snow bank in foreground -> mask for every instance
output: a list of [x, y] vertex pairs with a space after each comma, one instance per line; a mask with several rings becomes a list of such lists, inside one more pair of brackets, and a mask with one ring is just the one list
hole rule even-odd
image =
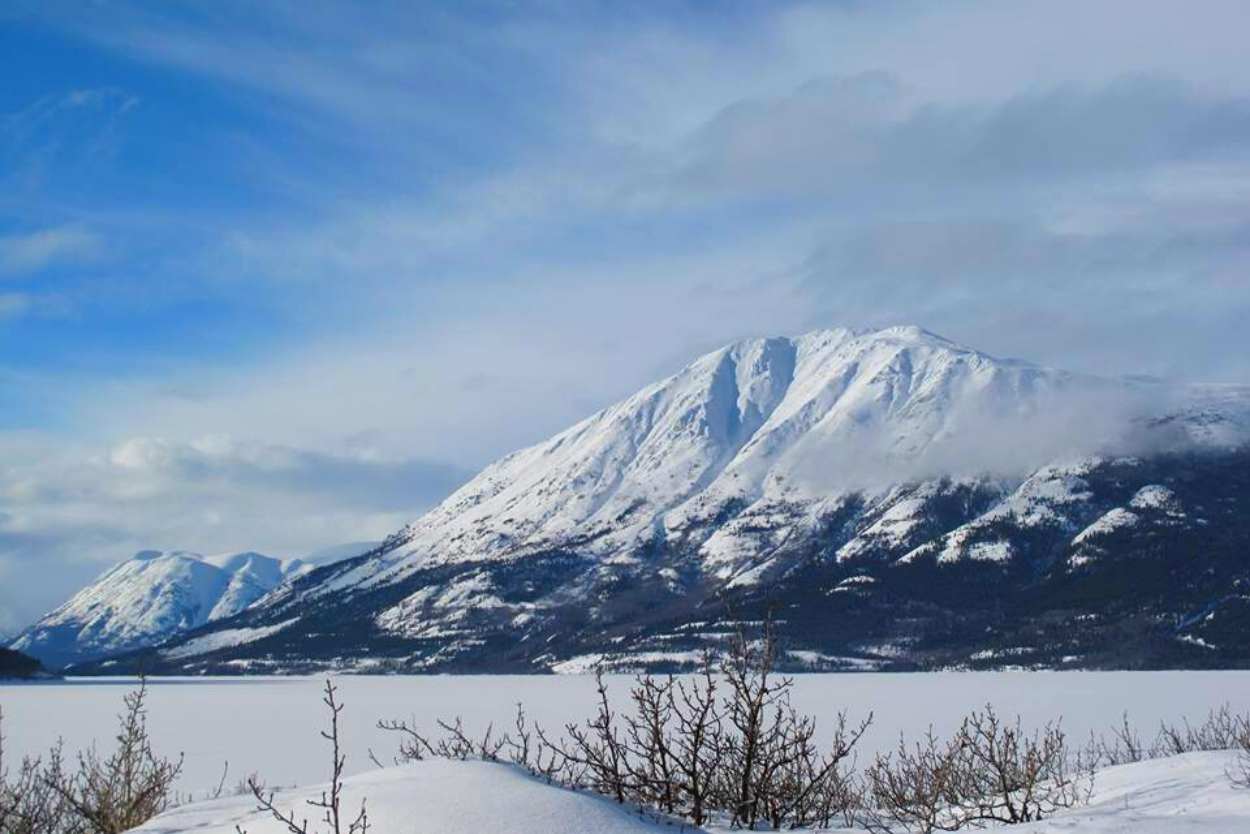
[[1188, 754], [1105, 769], [1096, 774], [1092, 800], [1089, 806], [1065, 812], [1050, 820], [1009, 828], [1015, 834], [1074, 832], [1078, 834], [1179, 834], [1231, 834], [1250, 831], [1250, 789], [1233, 788], [1226, 775], [1227, 768], [1235, 762], [1235, 754], [1227, 752], [1204, 752]]
[[[676, 830], [672, 826], [643, 819], [637, 813], [598, 797], [549, 786], [511, 766], [491, 763], [433, 760], [368, 772], [344, 781], [343, 814], [353, 818], [362, 798], [366, 799], [371, 831], [413, 834], [591, 834], [634, 834]], [[256, 810], [252, 796], [240, 796], [189, 805], [169, 811], [134, 831], [155, 834], [235, 834], [236, 824], [250, 834], [286, 834], [286, 827]], [[277, 805], [285, 812], [295, 807], [299, 818], [309, 817], [309, 831], [319, 831], [318, 809], [307, 807], [303, 801], [321, 796], [324, 785], [278, 792]]]
[[[366, 797], [372, 831], [414, 834], [484, 834], [489, 831], [516, 834], [626, 834], [677, 830], [674, 826], [650, 820], [602, 798], [548, 786], [513, 767], [501, 764], [433, 760], [375, 771], [345, 780], [344, 809], [353, 817], [362, 797]], [[1235, 761], [1232, 753], [1196, 753], [1105, 769], [1097, 773], [1092, 804], [1041, 822], [1008, 828], [1015, 834], [1130, 834], [1227, 834], [1250, 831], [1250, 789], [1236, 789], [1227, 781], [1226, 768]], [[285, 827], [256, 811], [252, 797], [236, 797], [179, 807], [135, 830], [152, 834], [235, 834], [236, 824], [250, 834], [285, 834]], [[284, 811], [294, 807], [311, 819], [310, 830], [316, 830], [317, 810], [303, 805], [305, 798], [319, 797], [323, 786], [279, 792], [279, 805]]]

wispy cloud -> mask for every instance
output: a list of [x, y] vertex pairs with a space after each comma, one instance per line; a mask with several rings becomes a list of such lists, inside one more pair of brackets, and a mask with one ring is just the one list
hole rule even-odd
[[[459, 484], [469, 473], [452, 465], [382, 455], [364, 446], [337, 455], [280, 445], [246, 444], [218, 435], [180, 443], [153, 437], [133, 437], [106, 448], [62, 445], [42, 433], [0, 435], [4, 461], [0, 466], [0, 565], [13, 579], [0, 583], [0, 612], [28, 620], [55, 603], [74, 586], [135, 551], [148, 547], [180, 548], [208, 552], [255, 549], [283, 556], [300, 555], [330, 543], [384, 537]], [[62, 576], [55, 582], [29, 582], [36, 575], [54, 572]]]
[[0, 179], [6, 193], [0, 197], [0, 206], [12, 211], [24, 201], [28, 215], [41, 207], [32, 205], [48, 195], [43, 193], [57, 183], [85, 175], [115, 154], [118, 148], [121, 121], [140, 103], [136, 96], [114, 87], [82, 87], [46, 93], [30, 103], [11, 112], [0, 112], [0, 160], [5, 164]]
[[9, 292], [11, 293], [0, 293], [0, 320], [5, 318], [23, 315], [29, 310], [31, 303], [29, 296], [24, 293]]
[[85, 228], [73, 225], [41, 229], [24, 233], [0, 236], [0, 276], [23, 275], [41, 270], [51, 265], [78, 262], [98, 256], [102, 249], [102, 242], [98, 236]]

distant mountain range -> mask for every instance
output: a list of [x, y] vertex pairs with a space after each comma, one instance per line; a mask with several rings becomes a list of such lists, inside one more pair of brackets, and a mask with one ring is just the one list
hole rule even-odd
[[742, 621], [775, 618], [793, 669], [874, 669], [1250, 665], [1250, 388], [1093, 377], [993, 357], [911, 326], [871, 331], [835, 330], [730, 344], [544, 442], [501, 458], [431, 511], [363, 555], [291, 577], [238, 613], [194, 624], [165, 644], [77, 667], [83, 673], [136, 669], [176, 673], [290, 672], [335, 668], [362, 671], [574, 671], [592, 666], [682, 668]]
[[107, 571], [100, 578], [21, 633], [10, 647], [38, 657], [52, 668], [161, 643], [182, 632], [238, 614], [284, 582], [312, 570], [314, 566], [367, 551], [376, 544], [366, 542], [332, 548], [303, 559], [280, 560], [259, 553], [245, 552], [207, 556], [185, 551], [143, 551]]

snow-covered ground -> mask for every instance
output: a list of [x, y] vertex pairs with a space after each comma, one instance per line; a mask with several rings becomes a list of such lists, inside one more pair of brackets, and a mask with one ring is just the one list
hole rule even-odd
[[[347, 781], [343, 795], [344, 813], [353, 817], [362, 799], [366, 800], [372, 830], [416, 834], [477, 834], [500, 831], [523, 834], [630, 834], [634, 832], [676, 831], [679, 827], [590, 795], [549, 786], [510, 765], [475, 762], [428, 761], [361, 774]], [[1226, 753], [1194, 753], [1106, 769], [1096, 775], [1092, 800], [1086, 807], [1064, 811], [1049, 820], [1011, 828], [1020, 834], [1075, 832], [1079, 834], [1231, 834], [1250, 830], [1250, 789], [1233, 788], [1224, 774], [1232, 758]], [[136, 830], [153, 834], [235, 834], [237, 825], [249, 834], [285, 834], [285, 827], [260, 811], [250, 796], [238, 796], [176, 808]], [[304, 800], [320, 798], [325, 785], [279, 792], [276, 803], [281, 810], [300, 809], [301, 816], [309, 812]]]
[[1235, 757], [1228, 752], [1200, 752], [1104, 769], [1096, 773], [1091, 801], [1087, 807], [1068, 810], [1042, 822], [1012, 827], [1011, 831], [1026, 834], [1073, 832], [1087, 834], [1233, 834], [1250, 831], [1250, 789], [1233, 787], [1226, 774]]
[[[435, 718], [462, 716], [469, 727], [509, 726], [516, 702], [524, 702], [530, 717], [552, 729], [590, 714], [594, 680], [584, 676], [343, 677], [338, 679], [349, 781], [345, 807], [366, 795], [375, 832], [633, 832], [673, 828], [622, 810], [603, 800], [546, 786], [509, 767], [479, 763], [434, 762], [379, 771], [368, 761], [370, 748], [387, 761], [395, 740], [373, 726], [378, 718], [400, 717], [432, 729]], [[939, 733], [951, 731], [966, 711], [990, 701], [1003, 715], [1020, 715], [1028, 726], [1061, 716], [1070, 736], [1081, 743], [1091, 730], [1104, 731], [1126, 712], [1147, 737], [1160, 720], [1202, 719], [1210, 708], [1228, 702], [1235, 711], [1250, 710], [1250, 672], [1094, 672], [797, 675], [796, 705], [828, 724], [837, 710], [848, 709], [854, 718], [874, 711], [877, 722], [864, 740], [860, 759], [893, 744], [900, 732], [913, 736], [932, 724]], [[160, 752], [187, 755], [179, 790], [203, 795], [220, 780], [224, 762], [230, 762], [229, 785], [256, 771], [272, 786], [305, 786], [286, 795], [290, 801], [319, 794], [329, 763], [323, 740], [317, 734], [324, 721], [319, 678], [240, 678], [236, 679], [156, 679], [150, 682], [150, 724]], [[1100, 771], [1092, 804], [1036, 825], [1014, 829], [1021, 832], [1250, 832], [1250, 790], [1233, 791], [1225, 777], [1228, 754], [1196, 754]], [[131, 679], [80, 679], [56, 682], [0, 685], [0, 704], [5, 714], [6, 754], [38, 753], [62, 736], [71, 748], [93, 742], [109, 743], [122, 694], [135, 684]], [[181, 808], [145, 826], [145, 831], [230, 834], [238, 822], [251, 834], [281, 830], [253, 815], [253, 802], [241, 796]], [[623, 698], [631, 679], [623, 676], [609, 679], [613, 695]]]
[[[593, 795], [550, 787], [513, 766], [480, 762], [429, 761], [360, 774], [345, 783], [342, 805], [344, 815], [354, 818], [362, 800], [366, 801], [370, 831], [412, 834], [592, 834], [640, 834], [676, 828], [644, 817], [637, 812]], [[249, 834], [287, 834], [287, 827], [257, 809], [252, 796], [238, 796], [176, 808], [135, 830], [152, 834], [174, 834], [193, 831], [197, 834], [236, 834], [236, 825]], [[280, 792], [274, 800], [283, 813], [298, 808], [299, 819], [310, 818], [310, 830], [317, 830], [316, 809], [307, 808], [306, 799], [320, 799], [324, 785]]]
[[[1226, 700], [1236, 711], [1250, 710], [1250, 672], [1016, 672], [982, 673], [801, 675], [796, 678], [795, 704], [828, 726], [838, 709], [847, 709], [853, 719], [875, 713], [875, 724], [863, 741], [864, 754], [890, 746], [901, 732], [917, 734], [932, 724], [939, 733], [951, 731], [967, 711], [990, 701], [1002, 715], [1021, 715], [1026, 724], [1038, 724], [1061, 716], [1069, 735], [1083, 742], [1091, 730], [1104, 731], [1125, 713], [1149, 736], [1160, 720], [1198, 719]], [[324, 721], [319, 678], [154, 679], [150, 683], [150, 723], [160, 751], [187, 755], [180, 790], [201, 792], [218, 783], [225, 762], [230, 762], [230, 782], [257, 770], [273, 785], [315, 784], [325, 778], [324, 744], [317, 734]], [[369, 771], [369, 749], [388, 762], [396, 740], [373, 726], [379, 718], [416, 718], [418, 725], [433, 729], [435, 718], [462, 716], [468, 727], [511, 726], [515, 704], [523, 701], [531, 718], [552, 729], [588, 716], [593, 708], [593, 679], [582, 676], [430, 676], [422, 677], [339, 677], [348, 774]], [[0, 685], [0, 704], [5, 716], [6, 755], [38, 753], [63, 736], [71, 749], [94, 741], [109, 744], [123, 693], [135, 683], [128, 679], [79, 679], [59, 682]], [[610, 678], [611, 693], [624, 698], [630, 677]]]

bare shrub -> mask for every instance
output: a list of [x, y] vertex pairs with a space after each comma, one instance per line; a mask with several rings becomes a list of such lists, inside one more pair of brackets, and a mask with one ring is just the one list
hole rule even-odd
[[686, 814], [696, 826], [706, 823], [709, 810], [716, 806], [717, 774], [722, 765], [721, 748], [722, 730], [717, 698], [717, 681], [711, 656], [705, 653], [701, 676], [689, 682], [679, 680], [669, 687], [669, 698], [672, 703], [672, 740], [667, 747], [675, 769], [680, 792], [679, 801], [683, 803]]
[[[341, 797], [342, 789], [342, 775], [347, 757], [341, 752], [338, 719], [344, 707], [337, 701], [337, 689], [328, 678], [324, 686], [323, 702], [329, 713], [329, 729], [321, 731], [320, 735], [331, 744], [331, 777], [329, 793], [323, 791], [320, 799], [306, 800], [306, 804], [321, 811], [324, 834], [344, 834]], [[275, 796], [273, 790], [268, 790], [256, 774], [247, 779], [247, 789], [256, 800], [258, 810], [267, 812], [276, 820], [286, 826], [290, 834], [308, 834], [308, 818], [298, 818], [294, 809], [284, 813], [274, 802]], [[358, 813], [346, 826], [346, 834], [367, 834], [369, 826], [365, 800], [362, 800]], [[236, 834], [246, 834], [245, 830], [236, 825]]]
[[788, 730], [786, 710], [792, 679], [783, 677], [775, 680], [771, 675], [776, 643], [767, 632], [759, 646], [754, 646], [739, 632], [728, 656], [721, 666], [729, 694], [724, 711], [730, 730], [722, 735], [724, 774], [728, 779], [722, 787], [734, 824], [752, 827], [760, 816], [765, 794], [770, 791], [772, 776], [786, 742], [781, 736]]
[[793, 828], [814, 825], [828, 827], [836, 815], [849, 822], [849, 815], [860, 802], [849, 767], [842, 766], [869, 725], [871, 718], [853, 728], [848, 724], [846, 714], [839, 712], [828, 752], [821, 753], [815, 741], [816, 725], [811, 717], [798, 717], [788, 705], [781, 735], [767, 746], [770, 777], [757, 792], [765, 820], [776, 830], [786, 824]]
[[633, 768], [628, 760], [629, 752], [623, 734], [622, 725], [610, 704], [606, 685], [601, 670], [595, 670], [597, 701], [596, 714], [582, 725], [571, 723], [565, 725], [567, 738], [554, 743], [543, 734], [543, 741], [562, 762], [562, 770], [566, 783], [574, 787], [585, 787], [624, 803], [627, 799], [642, 798], [633, 777]]
[[784, 824], [807, 824], [829, 816], [840, 790], [829, 790], [839, 779], [841, 766], [871, 722], [871, 714], [855, 731], [848, 730], [845, 713], [839, 714], [829, 753], [821, 755], [815, 742], [816, 724], [812, 717], [799, 715], [789, 701], [794, 679], [772, 674], [777, 646], [770, 623], [766, 622], [762, 640], [752, 644], [742, 633], [737, 634], [721, 670], [728, 692], [723, 709], [728, 727], [722, 735], [722, 771], [728, 776], [725, 801], [733, 824], [753, 829], [761, 819], [777, 829]]
[[1084, 760], [1092, 769], [1138, 762], [1151, 757], [1151, 751], [1145, 747], [1135, 729], [1130, 725], [1127, 712], [1122, 714], [1121, 723], [1110, 728], [1110, 737], [1096, 735], [1091, 731], [1090, 739], [1084, 751]]
[[444, 736], [436, 740], [425, 737], [408, 721], [381, 721], [377, 726], [400, 734], [399, 760], [417, 760], [433, 756], [452, 758], [507, 759], [556, 784], [595, 791], [622, 803], [633, 803], [701, 825], [716, 817], [740, 827], [823, 825], [858, 804], [857, 791], [846, 767], [855, 746], [872, 719], [853, 727], [839, 714], [828, 744], [821, 748], [815, 719], [798, 714], [790, 702], [793, 679], [773, 675], [776, 644], [767, 625], [762, 639], [753, 642], [738, 634], [719, 665], [706, 653], [702, 673], [693, 679], [639, 675], [629, 690], [629, 709], [619, 712], [613, 707], [604, 675], [596, 670], [596, 711], [587, 721], [565, 724], [563, 735], [555, 738], [528, 721], [519, 705], [514, 731], [497, 737], [489, 727], [482, 737], [468, 735], [460, 721], [438, 721]]
[[923, 738], [909, 746], [901, 735], [896, 750], [878, 755], [866, 771], [867, 798], [871, 802], [863, 811], [863, 822], [870, 831], [890, 832], [896, 830], [913, 831], [925, 834], [935, 831], [954, 831], [962, 825], [958, 818], [952, 819], [948, 809], [959, 805], [961, 800], [958, 766], [959, 750], [953, 742], [940, 742], [930, 729]]
[[[396, 733], [401, 737], [395, 759], [397, 763], [439, 758], [458, 760], [478, 759], [488, 761], [500, 761], [504, 759], [542, 773], [542, 750], [535, 738], [535, 728], [529, 724], [522, 705], [518, 703], [514, 724], [515, 735], [507, 733], [496, 735], [493, 724], [489, 725], [480, 737], [470, 737], [458, 715], [453, 721], [436, 720], [436, 724], [445, 734], [440, 738], [432, 739], [417, 730], [415, 720], [379, 720], [376, 726], [380, 729]], [[374, 755], [373, 763], [383, 766]]]
[[174, 801], [172, 786], [181, 771], [182, 761], [163, 758], [154, 752], [146, 721], [146, 681], [141, 681], [138, 689], [125, 695], [114, 752], [104, 758], [94, 746], [78, 755], [74, 769], [68, 768], [60, 741], [42, 758], [25, 757], [12, 774], [4, 755], [4, 739], [0, 731], [0, 830], [6, 834], [117, 834], [142, 824], [168, 808]]
[[1152, 752], [1152, 757], [1169, 756], [1198, 751], [1232, 750], [1241, 748], [1250, 737], [1250, 714], [1237, 714], [1232, 711], [1227, 703], [1209, 712], [1206, 720], [1194, 726], [1188, 719], [1183, 719], [1181, 725], [1170, 725], [1162, 721]]
[[658, 679], [646, 676], [639, 678], [631, 691], [631, 699], [634, 705], [634, 714], [625, 718], [627, 741], [629, 748], [635, 755], [629, 764], [635, 794], [642, 802], [670, 814], [675, 812], [679, 802], [678, 765], [673, 736], [670, 730], [677, 705], [673, 697], [674, 678]]
[[146, 681], [141, 681], [139, 688], [124, 697], [125, 708], [120, 715], [116, 750], [110, 755], [102, 758], [94, 746], [78, 756], [76, 769], [72, 773], [64, 769], [58, 747], [42, 770], [41, 781], [58, 798], [57, 811], [62, 814], [62, 830], [87, 832], [91, 834], [120, 834], [143, 823], [170, 807], [172, 786], [182, 769], [182, 757], [175, 761], [158, 756], [153, 749], [146, 721]]
[[1088, 799], [1089, 787], [1088, 772], [1075, 771], [1067, 748], [1066, 737], [1058, 723], [1047, 723], [1041, 730], [1030, 735], [1023, 732], [1019, 719], [1014, 724], [1001, 722], [988, 704], [982, 713], [973, 712], [965, 720], [956, 738], [961, 751], [961, 771], [966, 782], [960, 788], [971, 801], [977, 820], [1011, 824], [1035, 821], [1053, 815], [1057, 810], [1081, 804]]
[[401, 742], [400, 759], [407, 761], [417, 761], [432, 757], [462, 760], [474, 758], [490, 761], [497, 761], [501, 752], [509, 743], [508, 737], [495, 737], [493, 725], [489, 725], [484, 735], [479, 739], [472, 739], [467, 735], [460, 717], [456, 717], [453, 722], [437, 721], [438, 726], [447, 734], [433, 743], [407, 723], [399, 721], [378, 721], [379, 728], [402, 733], [408, 737]]
[[1239, 739], [1238, 755], [1234, 763], [1230, 764], [1226, 772], [1227, 776], [1234, 787], [1250, 789], [1250, 733]]
[[65, 834], [84, 830], [82, 822], [71, 818], [69, 807], [52, 785], [62, 779], [63, 765], [62, 747], [59, 743], [50, 750], [46, 759], [24, 757], [14, 773], [10, 774], [5, 758], [2, 711], [0, 711], [0, 830], [6, 834]]
[[1014, 723], [1003, 722], [988, 704], [983, 711], [970, 713], [951, 740], [939, 741], [931, 731], [920, 741], [909, 747], [902, 738], [895, 752], [877, 757], [866, 773], [872, 805], [866, 813], [867, 826], [873, 831], [953, 831], [970, 825], [1026, 823], [1049, 817], [1059, 810], [1087, 802], [1092, 785], [1092, 771], [1069, 753], [1065, 736], [1057, 724], [1048, 724], [1033, 734], [1024, 733], [1018, 718]]
[[1187, 717], [1178, 725], [1162, 721], [1151, 745], [1147, 748], [1130, 725], [1126, 713], [1118, 726], [1112, 728], [1110, 737], [1092, 735], [1085, 751], [1085, 759], [1095, 767], [1118, 765], [1200, 751], [1240, 750], [1237, 761], [1229, 765], [1226, 773], [1235, 786], [1250, 788], [1250, 714], [1237, 714], [1227, 703], [1209, 711], [1205, 721], [1194, 725]]
[[[1227, 767], [1226, 774], [1235, 788], [1250, 789], [1250, 715], [1238, 715], [1232, 726], [1232, 731], [1227, 738], [1232, 740], [1231, 748], [1237, 751], [1236, 759]], [[1217, 723], [1223, 727], [1229, 727], [1228, 723], [1222, 717]]]

